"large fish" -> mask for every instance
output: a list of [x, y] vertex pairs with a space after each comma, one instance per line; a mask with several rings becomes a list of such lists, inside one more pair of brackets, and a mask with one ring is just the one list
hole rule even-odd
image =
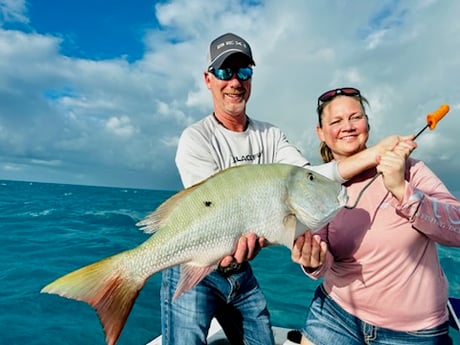
[[138, 246], [84, 267], [61, 277], [43, 288], [41, 292], [51, 293], [86, 302], [95, 308], [104, 329], [107, 343], [111, 345], [117, 341], [137, 296], [148, 278], [155, 273], [175, 265], [181, 265], [181, 281], [175, 293], [174, 299], [194, 286], [218, 265], [222, 257], [232, 254], [241, 235], [251, 232], [266, 238], [269, 244], [281, 244], [291, 249], [296, 236], [296, 219], [308, 228], [314, 231], [326, 224], [347, 201], [345, 189], [341, 185], [307, 169], [283, 164], [247, 165], [230, 168], [216, 174], [202, 182], [172, 196], [138, 224], [144, 232], [155, 234]]

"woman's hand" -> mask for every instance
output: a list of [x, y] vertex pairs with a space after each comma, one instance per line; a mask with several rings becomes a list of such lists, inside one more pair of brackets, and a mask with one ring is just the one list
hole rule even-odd
[[307, 272], [312, 272], [318, 268], [325, 263], [327, 251], [327, 243], [323, 241], [319, 235], [314, 235], [311, 231], [307, 231], [302, 235], [301, 235], [295, 240], [293, 248], [291, 252], [291, 257], [293, 261], [303, 266]]
[[403, 200], [405, 189], [405, 164], [412, 151], [417, 147], [416, 143], [412, 140], [405, 140], [399, 142], [392, 151], [388, 151], [380, 157], [378, 166], [377, 167], [377, 171], [383, 175], [383, 181], [386, 189], [393, 194], [394, 197], [399, 201]]
[[376, 151], [375, 152], [377, 161], [377, 163], [379, 163], [381, 156], [385, 155], [388, 152], [395, 150], [398, 145], [402, 142], [413, 142], [414, 135], [402, 136], [397, 135], [393, 135], [383, 139], [377, 144], [372, 148]]

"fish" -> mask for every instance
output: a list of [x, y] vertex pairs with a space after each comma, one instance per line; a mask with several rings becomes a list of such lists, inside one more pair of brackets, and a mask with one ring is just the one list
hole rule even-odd
[[283, 245], [292, 249], [295, 238], [308, 229], [315, 231], [327, 224], [348, 200], [345, 187], [311, 170], [287, 164], [274, 163], [235, 166], [221, 171], [197, 184], [182, 190], [172, 196], [136, 224], [144, 232], [151, 235], [147, 240], [136, 247], [118, 253], [64, 275], [42, 288], [41, 293], [55, 294], [87, 303], [95, 309], [104, 330], [106, 344], [112, 345], [116, 344], [137, 297], [147, 280], [156, 273], [176, 265], [181, 266], [181, 278], [174, 296], [174, 300], [196, 285], [207, 275], [216, 268], [223, 257], [234, 254], [239, 237], [250, 232], [265, 238], [267, 245]]

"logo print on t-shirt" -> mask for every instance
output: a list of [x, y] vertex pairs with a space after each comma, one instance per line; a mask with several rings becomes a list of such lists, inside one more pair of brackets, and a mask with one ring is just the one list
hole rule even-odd
[[250, 154], [239, 156], [233, 156], [233, 164], [240, 162], [253, 161], [260, 158], [262, 156], [262, 152], [260, 152], [256, 154]]

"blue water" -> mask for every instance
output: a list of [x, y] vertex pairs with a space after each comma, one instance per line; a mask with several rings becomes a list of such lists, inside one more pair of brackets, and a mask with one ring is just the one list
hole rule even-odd
[[[49, 344], [104, 345], [104, 336], [96, 314], [90, 306], [84, 303], [48, 294], [40, 294], [41, 288], [61, 275], [75, 269], [126, 249], [131, 248], [146, 240], [148, 236], [137, 229], [135, 223], [174, 193], [165, 191], [97, 187], [6, 181], [0, 181], [0, 263], [0, 344], [16, 344], [39, 345]], [[304, 276], [297, 265], [291, 262], [288, 250], [282, 247], [265, 248], [252, 263], [267, 298], [274, 324], [297, 329], [302, 325], [306, 308], [317, 283]], [[118, 344], [144, 345], [160, 334], [159, 295], [160, 273], [151, 277], [141, 292], [129, 317]], [[442, 264], [450, 281], [451, 294], [460, 297], [460, 274], [455, 272], [460, 263], [459, 249], [440, 248]], [[451, 333], [455, 340], [455, 344], [460, 344], [460, 335], [454, 329]]]

